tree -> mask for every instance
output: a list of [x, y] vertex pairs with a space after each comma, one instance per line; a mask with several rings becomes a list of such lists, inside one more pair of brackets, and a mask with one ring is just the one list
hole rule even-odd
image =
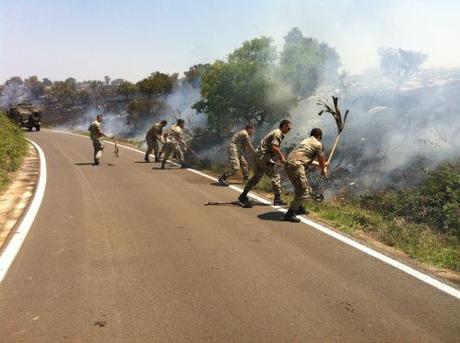
[[111, 85], [118, 85], [122, 84], [125, 80], [118, 78], [120, 79], [115, 79], [110, 82]]
[[87, 81], [88, 85], [89, 83], [89, 88], [90, 88], [93, 95], [96, 96], [100, 93], [101, 93], [102, 87], [103, 89], [104, 84], [102, 81], [96, 80], [90, 80], [92, 81]]
[[33, 98], [36, 98], [44, 94], [44, 92], [45, 86], [39, 81], [37, 76], [30, 76], [29, 78], [24, 80], [24, 84], [25, 86], [28, 90], [30, 94]]
[[128, 81], [123, 81], [118, 87], [116, 92], [125, 96], [126, 96], [127, 101], [129, 99], [130, 95], [132, 95], [136, 93], [137, 89], [136, 85], [135, 85]]
[[54, 82], [49, 91], [52, 96], [58, 101], [64, 104], [68, 105], [72, 105], [76, 98], [76, 87], [72, 80], [67, 79], [66, 81], [58, 81]]
[[154, 117], [164, 113], [168, 108], [167, 103], [160, 99], [136, 99], [129, 102], [128, 107], [127, 125], [131, 127], [131, 129], [135, 131], [141, 127], [143, 122], [144, 124], [149, 117]]
[[51, 80], [47, 78], [43, 78], [42, 83], [45, 87], [48, 87], [52, 85], [53, 84]]
[[420, 52], [393, 48], [385, 48], [383, 47], [378, 49], [378, 52], [381, 70], [390, 78], [398, 84], [398, 89], [402, 82], [417, 72], [426, 61], [429, 55]]
[[274, 123], [288, 115], [289, 110], [297, 103], [296, 99], [282, 91], [282, 86], [272, 77], [271, 72], [275, 67], [276, 51], [271, 39], [262, 37], [245, 42], [241, 46], [229, 55], [228, 62], [220, 61], [215, 62], [204, 71], [201, 81], [201, 99], [192, 106], [197, 111], [206, 115], [208, 128], [212, 134], [222, 138], [228, 136], [236, 125], [242, 125], [248, 122], [253, 122], [257, 124]]
[[110, 80], [111, 80], [110, 76], [106, 75], [105, 77], [104, 75], [105, 84], [108, 85], [110, 84]]
[[176, 73], [169, 75], [164, 73], [158, 72], [153, 73], [148, 77], [138, 82], [137, 85], [140, 92], [146, 95], [150, 99], [153, 94], [157, 95], [170, 93], [173, 89], [176, 83], [178, 78], [178, 74]]
[[288, 85], [293, 93], [302, 98], [310, 96], [314, 93], [322, 80], [333, 79], [337, 78], [337, 70], [340, 65], [340, 59], [336, 51], [325, 43], [319, 43], [315, 38], [304, 37], [301, 31], [297, 28], [293, 28], [287, 35], [284, 40], [284, 47], [281, 54], [279, 74], [284, 83]]
[[210, 64], [198, 64], [191, 67], [190, 67], [188, 71], [184, 72], [185, 80], [194, 88], [200, 88], [201, 78], [203, 74], [210, 66]]

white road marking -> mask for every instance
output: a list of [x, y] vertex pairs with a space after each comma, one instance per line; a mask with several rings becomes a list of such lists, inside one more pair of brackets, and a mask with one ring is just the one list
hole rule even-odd
[[46, 185], [47, 175], [46, 159], [42, 149], [34, 142], [28, 139], [28, 140], [36, 149], [38, 153], [40, 162], [40, 169], [39, 178], [34, 196], [33, 197], [31, 204], [21, 222], [18, 228], [3, 252], [0, 257], [0, 283], [1, 283], [20, 249], [31, 227], [40, 207], [44, 194]]
[[[438, 289], [443, 292], [452, 296], [460, 300], [460, 290], [442, 282], [433, 277], [415, 269], [407, 265], [381, 253], [366, 246], [342, 234], [328, 228], [318, 223], [301, 216], [299, 216], [301, 222], [317, 230], [358, 250], [383, 262], [417, 279]], [[271, 207], [281, 212], [285, 213], [286, 209], [274, 205], [269, 201], [252, 193], [248, 193], [250, 197], [265, 204], [271, 205]], [[197, 170], [188, 167], [187, 170], [216, 182], [217, 182], [217, 178], [211, 176]], [[48, 131], [89, 138], [85, 136], [69, 132], [58, 130], [45, 130]], [[121, 147], [141, 154], [145, 154], [143, 151], [127, 146], [121, 144], [117, 144]], [[242, 188], [232, 185], [226, 188], [229, 188], [238, 192], [242, 192]], [[112, 142], [107, 142], [112, 144]]]

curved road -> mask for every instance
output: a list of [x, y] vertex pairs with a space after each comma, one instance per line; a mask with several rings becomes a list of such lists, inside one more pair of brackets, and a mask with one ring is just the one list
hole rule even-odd
[[281, 216], [270, 207], [239, 208], [230, 206], [202, 206], [206, 201], [233, 200], [237, 194], [234, 190], [214, 186], [210, 180], [186, 170], [152, 170], [153, 164], [141, 163], [143, 155], [121, 147], [119, 160], [112, 157], [112, 146], [108, 145], [102, 165], [95, 167], [89, 164], [93, 148], [87, 138], [46, 131], [27, 135], [41, 146], [47, 158], [48, 178], [43, 203], [26, 240], [0, 287], [0, 342], [197, 342], [212, 341], [227, 342], [386, 341], [408, 341], [415, 342], [458, 341], [460, 336], [460, 301], [445, 293], [303, 224], [284, 223], [272, 219]]

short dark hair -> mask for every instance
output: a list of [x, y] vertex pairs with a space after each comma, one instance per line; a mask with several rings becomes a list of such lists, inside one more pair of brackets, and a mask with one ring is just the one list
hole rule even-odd
[[167, 121], [165, 120], [161, 120], [161, 122], [160, 123], [164, 125], [168, 124], [167, 123]]
[[255, 129], [255, 125], [251, 123], [248, 123], [245, 128], [247, 130], [251, 129]]
[[280, 122], [279, 127], [280, 128], [281, 128], [286, 125], [291, 124], [291, 121], [287, 119], [284, 119]]
[[310, 136], [318, 137], [322, 138], [323, 133], [321, 129], [319, 128], [315, 128], [311, 130]]
[[103, 116], [102, 114], [97, 114], [96, 118], [100, 117], [104, 117]]
[[185, 121], [182, 119], [178, 119], [177, 121], [177, 125], [185, 124]]

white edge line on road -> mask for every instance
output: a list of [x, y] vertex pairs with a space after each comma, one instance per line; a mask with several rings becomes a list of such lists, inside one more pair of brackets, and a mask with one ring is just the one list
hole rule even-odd
[[[460, 300], [460, 290], [446, 284], [440, 281], [435, 278], [417, 270], [407, 265], [381, 253], [366, 246], [348, 237], [326, 227], [318, 223], [301, 216], [299, 216], [301, 222], [315, 229], [360, 251], [381, 261], [434, 287]], [[250, 197], [265, 204], [271, 205], [271, 207], [281, 212], [285, 213], [286, 209], [274, 205], [269, 201], [250, 192]], [[194, 173], [214, 181], [218, 180], [211, 176], [197, 170], [188, 167], [187, 170]], [[125, 145], [119, 144], [119, 146], [138, 153], [145, 154], [145, 152]], [[47, 130], [76, 136], [90, 138], [86, 136], [59, 130]], [[232, 185], [226, 188], [229, 188], [238, 192], [242, 192], [242, 189], [236, 186]]]
[[32, 201], [16, 231], [12, 233], [13, 235], [0, 257], [0, 283], [2, 282], [27, 236], [40, 207], [44, 195], [47, 177], [47, 171], [45, 155], [39, 145], [32, 141], [27, 139], [34, 147], [36, 149], [39, 156], [39, 178]]

